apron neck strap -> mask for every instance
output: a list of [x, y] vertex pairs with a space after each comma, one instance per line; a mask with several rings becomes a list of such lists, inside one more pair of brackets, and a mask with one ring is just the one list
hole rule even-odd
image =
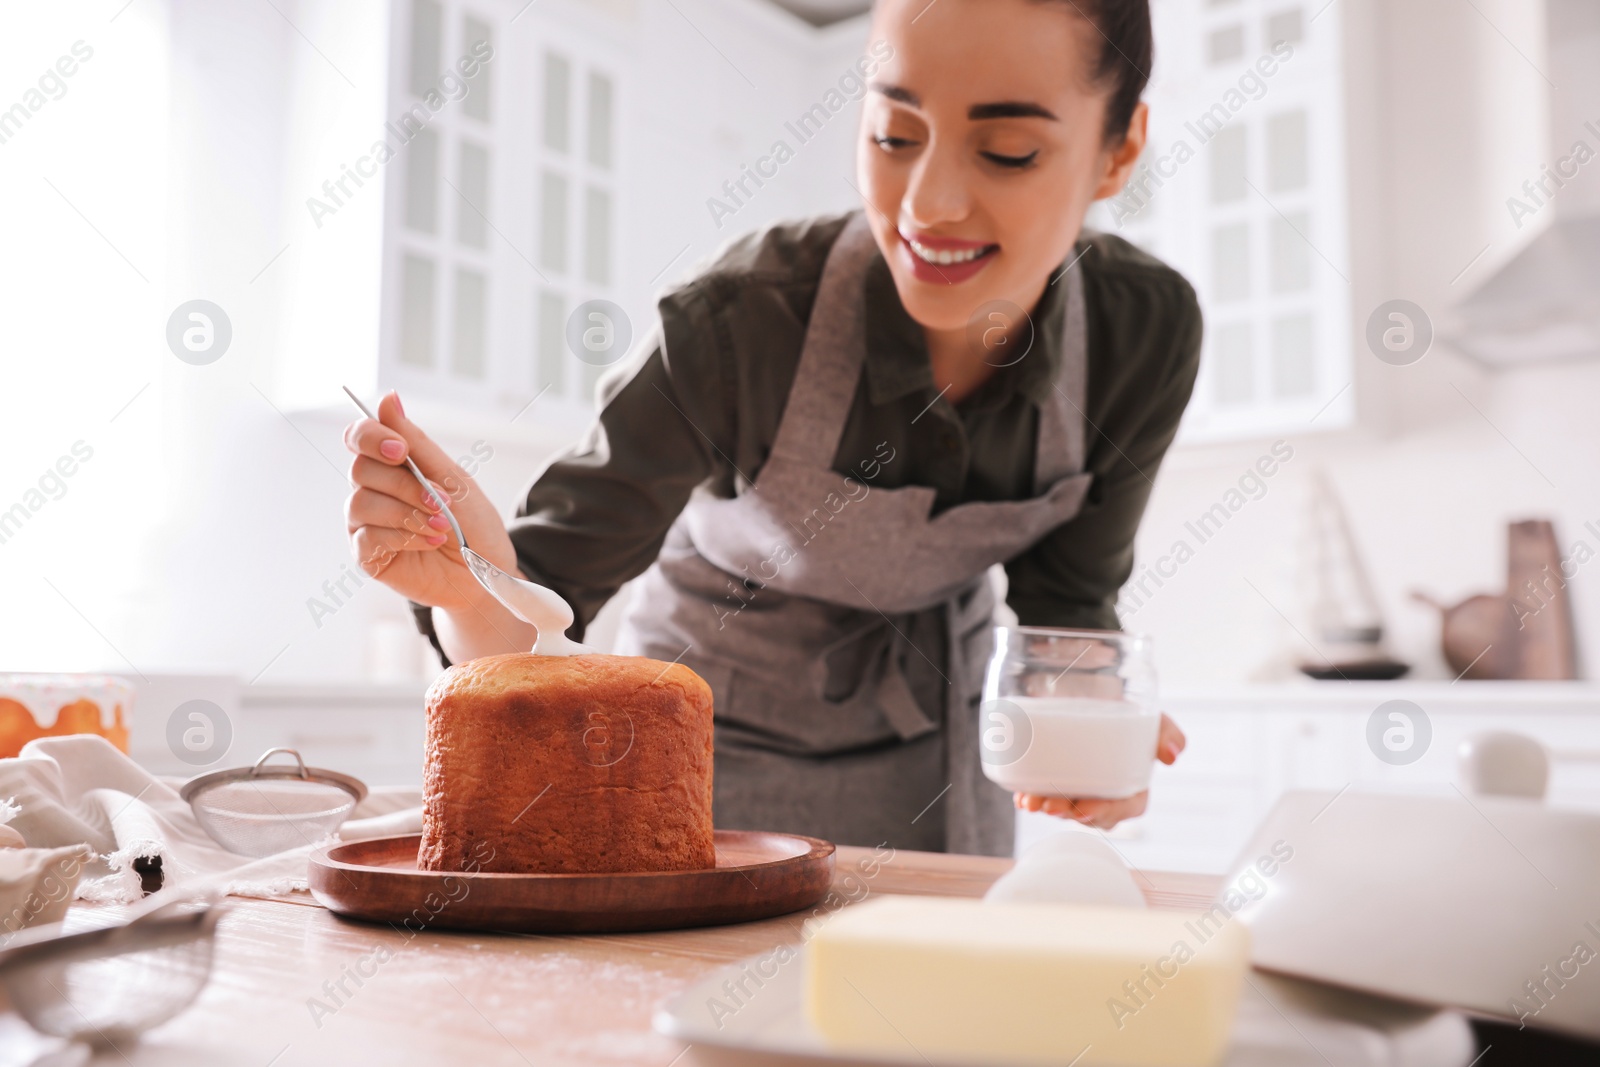
[[865, 337], [864, 278], [877, 247], [865, 214], [857, 212], [847, 223], [827, 256], [809, 320], [796, 375], [781, 418], [770, 457], [824, 469], [831, 469], [865, 361]]
[[1085, 458], [1085, 432], [1087, 400], [1087, 346], [1086, 307], [1082, 272], [1075, 261], [1055, 283], [1066, 287], [1060, 364], [1052, 392], [1041, 405], [1035, 468], [1035, 492], [1042, 493], [1058, 480], [1083, 470]]

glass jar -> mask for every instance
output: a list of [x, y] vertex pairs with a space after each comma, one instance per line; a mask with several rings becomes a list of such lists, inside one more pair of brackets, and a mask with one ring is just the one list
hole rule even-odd
[[987, 668], [980, 714], [980, 752], [984, 774], [1003, 788], [1040, 795], [1076, 798], [1123, 798], [1148, 789], [1159, 738], [1161, 712], [1157, 706], [1156, 676], [1149, 637], [1122, 632], [998, 626], [994, 651]]

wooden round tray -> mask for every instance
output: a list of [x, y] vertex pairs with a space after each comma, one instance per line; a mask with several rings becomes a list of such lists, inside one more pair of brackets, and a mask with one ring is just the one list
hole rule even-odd
[[716, 868], [687, 871], [596, 874], [457, 873], [417, 869], [419, 834], [330, 845], [312, 853], [309, 868], [309, 887], [320, 904], [345, 917], [405, 925], [410, 929], [441, 928], [534, 933], [626, 932], [730, 924], [790, 913], [815, 903], [828, 892], [834, 869], [834, 844], [814, 838], [766, 832], [715, 830]]

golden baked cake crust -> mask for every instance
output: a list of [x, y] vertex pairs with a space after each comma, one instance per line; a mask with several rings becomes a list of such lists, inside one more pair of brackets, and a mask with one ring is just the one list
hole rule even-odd
[[418, 866], [429, 870], [552, 873], [689, 870], [715, 866], [712, 830], [712, 695], [709, 686], [690, 668], [646, 658], [605, 655], [547, 656], [519, 653], [484, 658], [451, 667], [434, 682], [427, 695], [423, 830]]

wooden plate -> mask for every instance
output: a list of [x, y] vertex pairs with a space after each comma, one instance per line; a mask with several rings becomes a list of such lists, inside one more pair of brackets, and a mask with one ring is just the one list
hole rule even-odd
[[828, 892], [834, 869], [834, 844], [814, 838], [776, 833], [715, 830], [716, 868], [654, 873], [564, 874], [457, 873], [419, 870], [416, 865], [420, 834], [329, 845], [311, 855], [308, 884], [317, 900], [332, 911], [346, 917], [407, 925], [409, 929], [443, 928], [536, 933], [622, 932], [730, 924], [790, 913], [815, 903]]

